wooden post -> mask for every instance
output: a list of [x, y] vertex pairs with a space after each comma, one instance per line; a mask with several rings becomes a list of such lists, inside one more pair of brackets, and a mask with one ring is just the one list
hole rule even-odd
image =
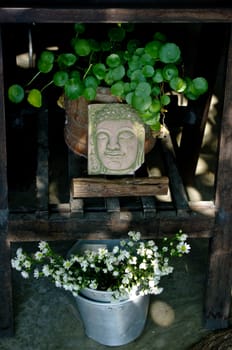
[[231, 151], [232, 147], [232, 100], [231, 96], [232, 86], [232, 27], [231, 25], [227, 65], [227, 70], [225, 88], [224, 107], [222, 119], [221, 133], [219, 149], [219, 159], [217, 175], [216, 207], [218, 211], [216, 219], [216, 223], [219, 228], [214, 230], [214, 236], [212, 239], [210, 247], [210, 255], [208, 279], [206, 295], [206, 324], [207, 328], [214, 329], [224, 328], [228, 326], [228, 319], [230, 311], [231, 299], [232, 267], [232, 184], [230, 180], [232, 172], [232, 155]]
[[5, 131], [6, 127], [5, 122], [4, 93], [3, 63], [3, 58], [1, 34], [1, 25], [0, 28], [0, 336], [12, 334], [13, 326], [12, 303], [11, 278], [10, 257], [10, 250], [9, 243], [7, 239], [8, 227], [8, 198], [7, 175], [7, 166], [6, 143], [6, 135]]

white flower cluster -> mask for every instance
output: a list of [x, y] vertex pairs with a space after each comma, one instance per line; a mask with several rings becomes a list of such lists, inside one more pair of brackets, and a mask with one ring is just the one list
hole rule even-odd
[[21, 272], [23, 278], [28, 278], [32, 275], [36, 279], [43, 277], [49, 278], [58, 287], [71, 292], [75, 297], [80, 291], [80, 290], [87, 287], [91, 289], [113, 291], [115, 299], [116, 298], [134, 293], [140, 293], [141, 295], [161, 293], [163, 289], [159, 285], [162, 277], [173, 273], [173, 268], [169, 263], [170, 258], [174, 256], [181, 256], [190, 252], [190, 245], [186, 242], [187, 236], [180, 231], [171, 239], [164, 238], [164, 244], [161, 248], [152, 240], [141, 240], [141, 235], [139, 232], [129, 231], [127, 240], [123, 240], [110, 251], [106, 248], [100, 248], [97, 250], [87, 250], [82, 253], [72, 255], [68, 258], [57, 255], [51, 248], [47, 242], [40, 242], [38, 246], [39, 250], [32, 255], [26, 254], [20, 247], [16, 253], [16, 257], [12, 259], [12, 267]]

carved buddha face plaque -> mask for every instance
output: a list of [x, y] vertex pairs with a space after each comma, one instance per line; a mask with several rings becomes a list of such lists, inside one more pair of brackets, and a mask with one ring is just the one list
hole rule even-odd
[[144, 161], [144, 151], [145, 129], [136, 112], [128, 105], [114, 103], [112, 104], [91, 104], [88, 106], [89, 110], [88, 143], [88, 174], [104, 174], [115, 175], [132, 174], [141, 166]]

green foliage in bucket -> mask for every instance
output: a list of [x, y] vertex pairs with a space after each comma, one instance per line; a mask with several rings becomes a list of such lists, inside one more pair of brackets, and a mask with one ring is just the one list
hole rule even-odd
[[[105, 86], [110, 88], [112, 94], [118, 97], [118, 101], [126, 102], [136, 109], [143, 122], [154, 131], [159, 131], [173, 93], [178, 94], [183, 94], [187, 99], [196, 100], [208, 90], [208, 83], [204, 77], [191, 78], [183, 74], [182, 54], [179, 46], [175, 43], [169, 41], [165, 35], [159, 32], [155, 32], [149, 41], [139, 40], [134, 33], [134, 24], [105, 24], [105, 31], [98, 39], [88, 35], [88, 25], [82, 24], [74, 24], [74, 35], [70, 42], [70, 51], [55, 53], [51, 51], [43, 51], [37, 61], [38, 72], [25, 88], [16, 83], [9, 87], [8, 92], [9, 100], [14, 103], [20, 103], [26, 97], [28, 102], [35, 107], [41, 107], [43, 103], [42, 94], [45, 88], [51, 85], [61, 88], [66, 98], [71, 99], [76, 99], [83, 95], [89, 101], [94, 100], [99, 86]], [[40, 91], [35, 84], [35, 79], [42, 74], [48, 74], [51, 79]]]
[[174, 268], [170, 265], [170, 259], [182, 256], [190, 252], [190, 246], [186, 241], [187, 235], [180, 231], [172, 238], [164, 238], [163, 243], [158, 245], [152, 240], [141, 240], [141, 233], [129, 231], [128, 235], [128, 239], [119, 241], [111, 249], [107, 247], [100, 247], [97, 249], [87, 249], [83, 251], [78, 251], [65, 258], [54, 252], [47, 242], [40, 242], [38, 251], [31, 255], [25, 252], [20, 248], [17, 250], [16, 255], [12, 260], [12, 267], [21, 272], [21, 275], [25, 278], [32, 276], [37, 279], [43, 277], [47, 278], [57, 286], [71, 292], [76, 297], [83, 288], [89, 288], [95, 290], [108, 291], [112, 292], [114, 298], [119, 299], [126, 296], [138, 294], [140, 295], [157, 294], [161, 293], [163, 289], [160, 285], [161, 278], [172, 273]]

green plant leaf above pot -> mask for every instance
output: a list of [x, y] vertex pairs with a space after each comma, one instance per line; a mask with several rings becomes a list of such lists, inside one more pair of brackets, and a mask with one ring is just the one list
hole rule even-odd
[[71, 78], [66, 82], [64, 87], [65, 93], [66, 96], [71, 100], [77, 99], [78, 97], [82, 96], [83, 90], [84, 92], [84, 87], [82, 83], [78, 80], [74, 78]]
[[8, 90], [8, 97], [10, 101], [17, 104], [23, 101], [25, 95], [24, 90], [20, 85], [16, 84], [13, 84], [15, 85], [10, 86]]
[[181, 54], [181, 52], [178, 46], [174, 43], [165, 43], [160, 47], [159, 54], [160, 61], [164, 63], [176, 63], [180, 60]]
[[[44, 50], [39, 57], [37, 63], [38, 71], [24, 89], [23, 85], [13, 84], [8, 91], [8, 97], [11, 102], [16, 103], [22, 102], [26, 96], [29, 103], [35, 107], [40, 107], [42, 102], [42, 94], [44, 90], [52, 85], [61, 89], [61, 95], [73, 100], [82, 96], [89, 101], [94, 101], [98, 87], [105, 87], [110, 89], [111, 93], [117, 97], [118, 101], [128, 104], [135, 108], [142, 120], [149, 124], [152, 130], [157, 130], [164, 121], [164, 115], [169, 110], [166, 106], [170, 105], [172, 95], [183, 94], [188, 100], [196, 100], [208, 90], [208, 81], [203, 77], [187, 77], [180, 48], [175, 42], [169, 42], [166, 35], [158, 31], [154, 33], [142, 33], [140, 25], [133, 24], [113, 23], [99, 24], [99, 31], [96, 30], [96, 25], [77, 23], [74, 26], [74, 32], [67, 50], [63, 51], [61, 46], [59, 52]], [[49, 80], [44, 83], [45, 73]], [[35, 85], [40, 75], [39, 86]]]
[[28, 102], [33, 106], [37, 108], [40, 108], [42, 105], [42, 96], [40, 91], [36, 89], [31, 89], [33, 90], [30, 90], [27, 98]]

